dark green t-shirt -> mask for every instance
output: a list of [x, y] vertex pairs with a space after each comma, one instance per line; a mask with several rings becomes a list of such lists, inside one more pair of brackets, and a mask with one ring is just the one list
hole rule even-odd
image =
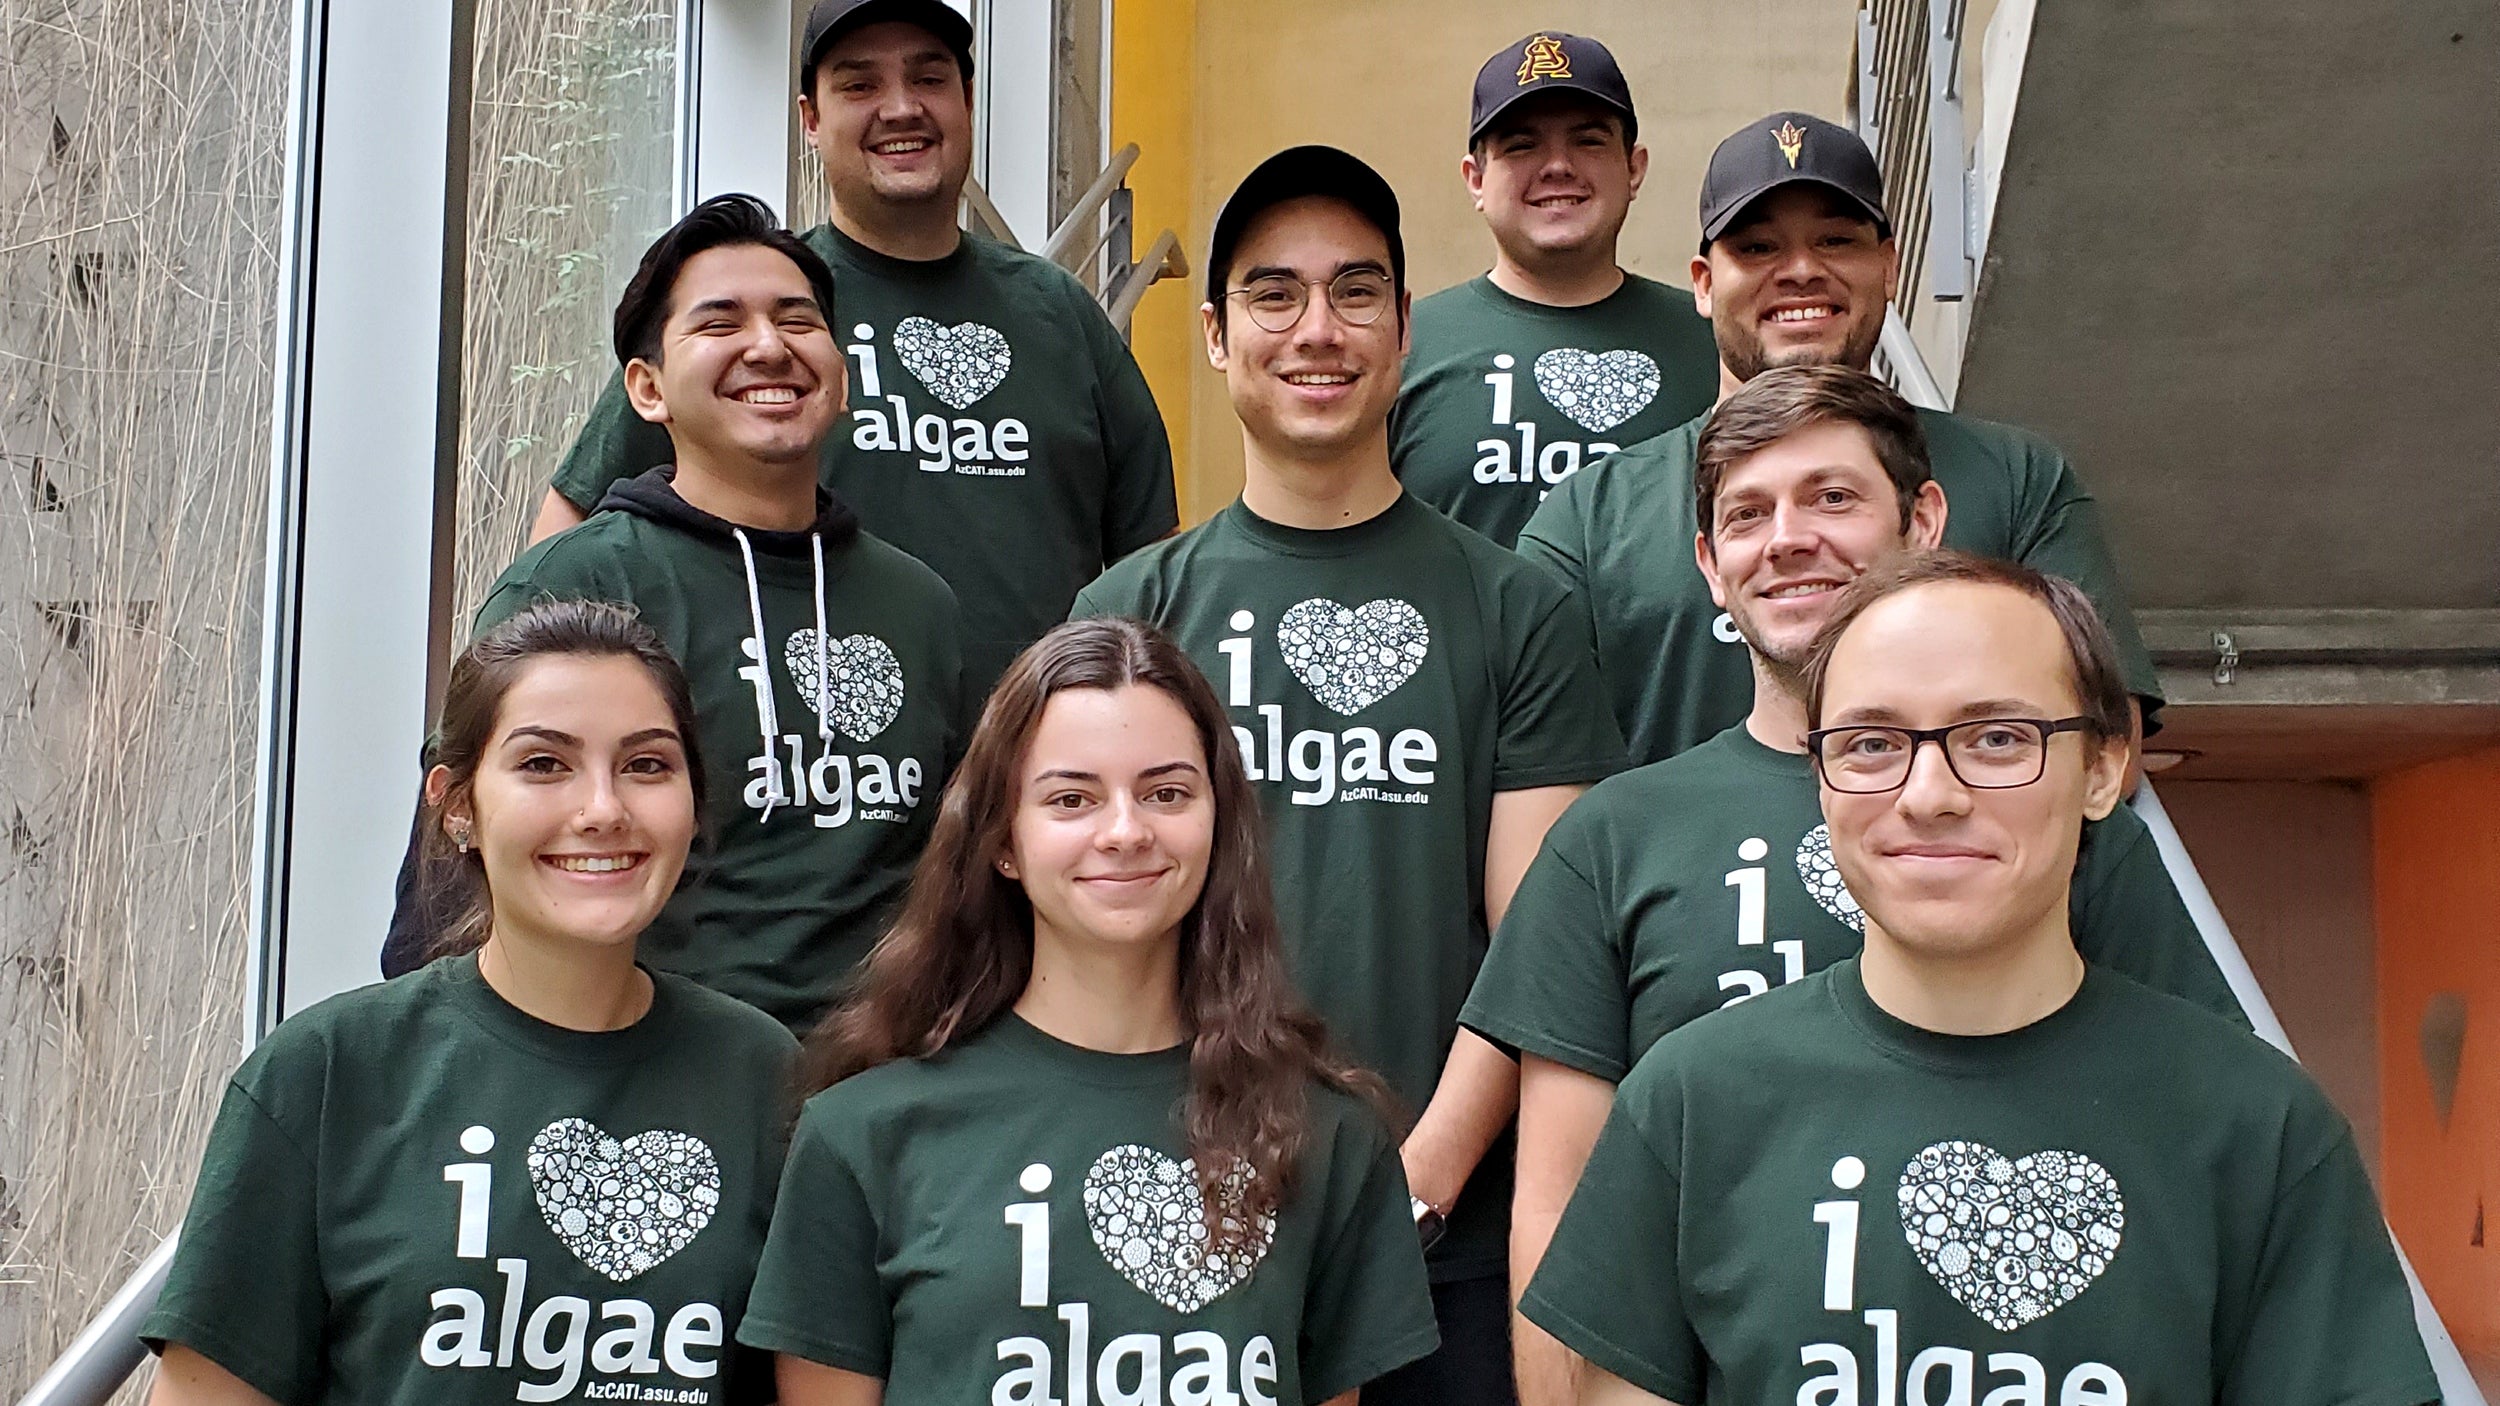
[[[1141, 617], [1172, 634], [1212, 681], [1235, 719], [1234, 734], [1269, 821], [1275, 893], [1295, 974], [1304, 992], [1358, 1060], [1381, 1071], [1412, 1114], [1427, 1105], [1457, 1030], [1457, 1016], [1488, 942], [1483, 900], [1485, 848], [1495, 792], [1597, 781], [1620, 766], [1621, 746], [1599, 690], [1582, 616], [1553, 578], [1404, 494], [1384, 512], [1353, 527], [1315, 532], [1266, 523], [1237, 502], [1203, 526], [1124, 561], [1079, 595], [1075, 613]], [[1496, 1148], [1466, 1188], [1432, 1264], [1439, 1278], [1495, 1273], [1504, 1264], [1509, 1176], [1507, 1148]]]
[[1526, 1315], [1601, 1368], [1681, 1405], [1864, 1402], [1974, 1406], [2415, 1406], [2438, 1398], [2404, 1281], [2348, 1127], [2305, 1074], [2272, 1047], [2209, 1013], [2095, 967], [2069, 1004], [2034, 1025], [1996, 1037], [1941, 1036], [1894, 1020], [1868, 1000], [1853, 960], [1663, 1038], [1629, 1076], [1523, 1306]]
[[1508, 548], [1546, 492], [1597, 457], [1664, 432], [1709, 409], [1718, 391], [1719, 363], [1710, 323], [1696, 313], [1690, 293], [1627, 272], [1618, 290], [1594, 304], [1565, 308], [1533, 303], [1504, 291], [1485, 275], [1422, 299], [1412, 310], [1412, 344], [1391, 428], [1393, 464], [1411, 493]]
[[804, 1032], [882, 930], [926, 841], [968, 709], [954, 597], [929, 568], [866, 533], [825, 549], [821, 622], [810, 533], [747, 531], [765, 645], [756, 647], [745, 560], [727, 524], [688, 507], [652, 475], [618, 485], [613, 507], [525, 552], [501, 577], [478, 612], [479, 632], [543, 598], [596, 598], [633, 604], [688, 671], [708, 776], [698, 840], [679, 890], [641, 939], [645, 959], [756, 1005]]
[[[1517, 541], [1518, 551], [1559, 571], [1592, 613], [1600, 667], [1635, 764], [1662, 760], [1717, 734], [1750, 711], [1753, 686], [1749, 652], [1694, 562], [1693, 476], [1699, 419], [1645, 443], [1629, 447], [1550, 493]], [[2159, 698], [2159, 680], [2138, 633], [2100, 528], [2096, 506], [2059, 452], [2036, 435], [1987, 421], [1921, 409], [1934, 478], [1948, 499], [1945, 545], [2026, 564], [2077, 583], [2096, 604], [2117, 645], [2131, 692], [2147, 701], [2148, 725]]]
[[814, 1097], [804, 1108], [740, 1342], [883, 1379], [885, 1406], [988, 1402], [1285, 1406], [1325, 1400], [1430, 1352], [1437, 1337], [1401, 1166], [1376, 1118], [1351, 1098], [1314, 1088], [1294, 1187], [1239, 1247], [1210, 1246], [1178, 1109], [1188, 1087], [1188, 1047], [1144, 1055], [1115, 1055], [1064, 1044], [1010, 1014], [950, 1052], [862, 1072]]
[[[1487, 1038], [1617, 1083], [1658, 1038], [1703, 1014], [1796, 980], [1859, 952], [1864, 919], [1834, 865], [1808, 758], [1766, 747], [1740, 724], [1691, 750], [1603, 781], [1556, 822], [1513, 898], [1460, 1019]], [[2188, 914], [2141, 819], [2125, 807], [2084, 826], [2069, 903], [2076, 946], [2088, 959], [2246, 1024], [2246, 1019]]]
[[[835, 333], [846, 351], [851, 412], [824, 442], [822, 481], [857, 510], [866, 529], [927, 563], [953, 588], [963, 605], [968, 678], [980, 696], [1021, 649], [1062, 618], [1074, 593], [1111, 561], [1168, 533], [1178, 523], [1170, 449], [1161, 416], [1127, 346], [1080, 284], [1048, 261], [970, 234], [945, 258], [922, 262], [892, 259], [822, 225], [804, 237], [832, 268], [836, 282]], [[553, 481], [557, 491], [587, 512], [610, 483], [674, 458], [666, 431], [635, 416], [613, 377]]]
[[731, 1347], [769, 1220], [781, 1157], [792, 1037], [761, 1013], [667, 973], [656, 973], [650, 1012], [620, 1032], [574, 1032], [535, 1020], [496, 995], [467, 954], [332, 999], [286, 1020], [237, 1071], [220, 1108], [166, 1286], [140, 1335], [190, 1347], [284, 1406], [455, 1406], [459, 1403], [667, 1400], [698, 1405], [771, 1399], [769, 1364]]

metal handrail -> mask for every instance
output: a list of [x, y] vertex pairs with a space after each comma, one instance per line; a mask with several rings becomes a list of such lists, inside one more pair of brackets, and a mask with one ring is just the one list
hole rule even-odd
[[1914, 406], [1948, 412], [1951, 405], [1896, 306], [1888, 305], [1878, 344], [1897, 390]]
[[102, 1406], [142, 1363], [148, 1351], [137, 1336], [141, 1323], [153, 1309], [165, 1283], [180, 1233], [178, 1228], [155, 1249], [19, 1401], [18, 1406]]
[[1071, 249], [1095, 227], [1095, 218], [1109, 201], [1114, 191], [1124, 184], [1128, 173], [1140, 157], [1140, 147], [1133, 142], [1123, 146], [1070, 209], [1057, 228], [1047, 238], [1040, 252], [1041, 256], [1074, 271], [1090, 251], [1102, 242], [1101, 233], [1096, 233], [1090, 244], [1072, 260], [1069, 256]]
[[[2297, 1060], [2287, 1034], [2149, 781], [2139, 786], [2132, 804], [2149, 831], [2182, 901], [2257, 1035]], [[2488, 1406], [2485, 1397], [2390, 1227], [2390, 1237], [2411, 1292], [2416, 1323], [2440, 1385], [2444, 1406]]]
[[1167, 277], [1186, 277], [1189, 271], [1186, 259], [1180, 251], [1177, 235], [1169, 228], [1160, 233], [1149, 247], [1146, 257], [1138, 262], [1113, 288], [1106, 310], [1115, 327], [1126, 330], [1138, 305], [1151, 284]]

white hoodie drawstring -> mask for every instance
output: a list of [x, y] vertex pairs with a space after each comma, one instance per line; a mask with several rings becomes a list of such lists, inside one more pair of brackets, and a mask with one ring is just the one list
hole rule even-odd
[[816, 710], [819, 721], [819, 739], [830, 744], [834, 737], [834, 729], [830, 718], [829, 647], [824, 557], [821, 533], [811, 531], [810, 538], [814, 563], [817, 659]]
[[734, 525], [731, 529], [741, 551], [753, 636], [758, 650], [756, 682], [757, 716], [762, 738], [767, 787], [762, 821], [769, 821], [773, 809], [790, 801], [782, 784], [777, 747], [779, 731], [773, 697], [770, 651], [760, 607], [759, 585], [752, 548], [745, 533]]

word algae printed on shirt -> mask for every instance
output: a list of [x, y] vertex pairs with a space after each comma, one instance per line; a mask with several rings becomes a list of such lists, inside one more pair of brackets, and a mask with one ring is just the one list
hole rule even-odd
[[[2073, 1302], [2106, 1270], [2120, 1243], [2125, 1213], [2116, 1178], [2084, 1154], [2050, 1149], [2010, 1158], [1979, 1142], [1949, 1139], [1923, 1149], [1907, 1163], [1894, 1189], [1900, 1220], [1914, 1256], [1938, 1285], [1988, 1327], [2002, 1333], [2045, 1318]], [[1824, 1369], [1797, 1385], [1793, 1400], [1809, 1406], [2128, 1406], [2129, 1386], [2116, 1368], [2094, 1360], [2077, 1363], [2052, 1381], [2052, 1366], [2029, 1353], [1947, 1344], [1921, 1346], [1904, 1361], [1900, 1308], [1857, 1303], [1862, 1207], [1854, 1196], [1814, 1203], [1811, 1217], [1824, 1231], [1821, 1308], [1854, 1317], [1870, 1336], [1806, 1344], [1798, 1349], [1802, 1369]], [[1860, 1192], [1869, 1172], [1862, 1158], [1845, 1155], [1832, 1165], [1831, 1185], [1842, 1192]]]
[[907, 824], [920, 800], [925, 776], [920, 759], [835, 749], [835, 737], [863, 745], [881, 735], [899, 716], [907, 699], [903, 669], [892, 647], [874, 635], [852, 634], [821, 643], [813, 627], [791, 632], [780, 655], [792, 686], [820, 724], [810, 734], [781, 729], [774, 683], [761, 641], [751, 635], [740, 640], [741, 652], [749, 662], [737, 671], [754, 689], [764, 751], [748, 758], [743, 804], [769, 821], [777, 810], [807, 813], [817, 828], [840, 828], [855, 820]]
[[[906, 393], [888, 390], [872, 324], [853, 326], [855, 340], [844, 348], [854, 362], [852, 447], [860, 450], [916, 453], [921, 471], [983, 477], [1024, 477], [1031, 455], [1029, 426], [1011, 415], [985, 420], [968, 415], [949, 416], [929, 411], [915, 412]], [[1014, 364], [1013, 350], [1003, 332], [969, 320], [947, 327], [925, 318], [906, 317], [897, 324], [891, 341], [896, 361], [936, 399], [954, 411], [967, 411], [1005, 381]]]
[[[1565, 346], [1538, 355], [1532, 367], [1533, 383], [1546, 402], [1591, 436], [1602, 435], [1641, 413], [1657, 395], [1662, 381], [1656, 361], [1644, 352], [1626, 348], [1599, 353]], [[1479, 484], [1517, 483], [1537, 487], [1539, 497], [1589, 462], [1621, 446], [1608, 440], [1544, 437], [1538, 421], [1517, 415], [1516, 356], [1501, 352], [1483, 379], [1490, 392], [1488, 429], [1504, 432], [1478, 440], [1473, 476]]]
[[[1009, 1336], [995, 1345], [1002, 1369], [988, 1398], [996, 1406], [1274, 1406], [1281, 1377], [1274, 1341], [1266, 1334], [1251, 1335], [1237, 1354], [1222, 1334], [1211, 1331], [1118, 1334], [1093, 1351], [1096, 1304], [1084, 1300], [1053, 1302], [1051, 1206], [1047, 1200], [1022, 1200], [1005, 1206], [1001, 1219], [1017, 1236], [1019, 1308], [1051, 1308], [1063, 1331], [1059, 1343], [1030, 1335]], [[1184, 1315], [1196, 1312], [1240, 1287], [1254, 1274], [1276, 1234], [1272, 1213], [1245, 1220], [1237, 1212], [1249, 1171], [1240, 1166], [1220, 1184], [1220, 1224], [1247, 1235], [1227, 1245], [1211, 1241], [1191, 1159], [1174, 1160], [1141, 1145], [1125, 1144], [1101, 1153], [1082, 1179], [1080, 1192], [1091, 1237], [1104, 1262], [1140, 1294]], [[1022, 1170], [1017, 1184], [1026, 1197], [1044, 1197], [1058, 1180], [1052, 1168], [1038, 1161]], [[1119, 1307], [1106, 1304], [1103, 1315], [1116, 1321]]]
[[[487, 1156], [498, 1143], [493, 1130], [474, 1124], [460, 1134], [459, 1146], [471, 1159], [444, 1165], [441, 1179], [457, 1188], [453, 1241], [455, 1259], [491, 1262], [500, 1283], [445, 1285], [427, 1297], [435, 1313], [418, 1344], [422, 1364], [441, 1369], [509, 1369], [517, 1366], [552, 1376], [518, 1382], [515, 1398], [528, 1404], [560, 1401], [582, 1386], [585, 1370], [609, 1377], [656, 1377], [664, 1372], [683, 1382], [716, 1377], [726, 1317], [715, 1303], [689, 1301], [671, 1312], [663, 1328], [660, 1309], [640, 1297], [602, 1298], [595, 1308], [599, 1336], [591, 1339], [595, 1307], [586, 1296], [559, 1293], [530, 1303], [531, 1260], [521, 1256], [493, 1256], [489, 1241], [496, 1178]], [[619, 1285], [639, 1278], [677, 1257], [709, 1226], [719, 1209], [723, 1179], [716, 1156], [703, 1141], [681, 1131], [651, 1130], [620, 1139], [579, 1117], [547, 1124], [528, 1144], [526, 1166], [536, 1208], [556, 1237], [579, 1263]], [[593, 1383], [582, 1391], [587, 1399], [709, 1402], [708, 1389], [627, 1382]]]
[[[1250, 780], [1296, 780], [1309, 786], [1288, 793], [1293, 805], [1318, 806], [1341, 800], [1428, 805], [1439, 755], [1438, 740], [1421, 728], [1403, 728], [1384, 739], [1379, 729], [1361, 724], [1340, 730], [1303, 729], [1286, 736], [1282, 704], [1255, 702], [1253, 671], [1255, 613], [1237, 609], [1227, 621], [1234, 634], [1216, 645], [1227, 662], [1228, 707], [1253, 709], [1263, 726], [1258, 732], [1237, 723], [1232, 729]], [[1355, 606], [1315, 597], [1286, 609], [1276, 628], [1275, 643], [1288, 669], [1314, 700], [1337, 715], [1351, 717], [1387, 699], [1413, 677], [1430, 653], [1431, 631], [1420, 611], [1407, 601], [1386, 597]], [[1396, 783], [1412, 789], [1394, 790], [1375, 783]]]

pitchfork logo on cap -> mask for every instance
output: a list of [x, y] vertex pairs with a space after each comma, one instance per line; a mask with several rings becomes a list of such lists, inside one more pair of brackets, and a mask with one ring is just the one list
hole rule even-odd
[[1797, 167], [1806, 133], [1793, 122], [1785, 122], [1771, 133], [1776, 143], [1792, 170]]
[[1525, 43], [1523, 60], [1517, 71], [1519, 86], [1525, 86], [1534, 81], [1547, 78], [1572, 78], [1569, 55], [1560, 42], [1549, 35], [1540, 34]]

